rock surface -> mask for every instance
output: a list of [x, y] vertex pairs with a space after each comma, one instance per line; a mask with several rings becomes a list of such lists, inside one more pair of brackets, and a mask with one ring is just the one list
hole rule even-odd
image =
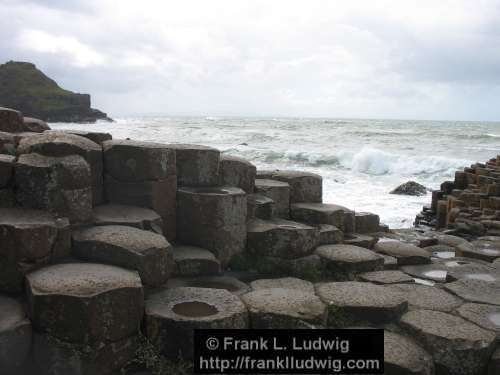
[[400, 265], [425, 264], [430, 263], [430, 254], [424, 250], [416, 246], [409, 244], [404, 243], [396, 240], [390, 240], [388, 241], [380, 241], [376, 243], [374, 248], [377, 252], [397, 258], [399, 266]]
[[288, 183], [269, 179], [257, 178], [255, 181], [255, 192], [259, 194], [269, 198], [273, 200], [274, 204], [274, 215], [280, 218], [288, 219], [290, 216], [290, 186]]
[[150, 209], [141, 207], [113, 204], [105, 204], [107, 205], [96, 206], [93, 210], [93, 219], [94, 225], [102, 226], [103, 225], [116, 225], [129, 226], [145, 230], [149, 230], [162, 235], [163, 229], [163, 222], [161, 217], [154, 211]]
[[174, 269], [174, 275], [182, 277], [215, 275], [221, 273], [221, 267], [220, 263], [214, 255], [214, 254], [207, 250], [202, 248], [191, 246], [181, 246], [173, 246], [173, 259], [175, 264]]
[[219, 184], [223, 186], [232, 186], [239, 187], [247, 193], [250, 194], [254, 192], [255, 181], [256, 177], [256, 167], [247, 160], [237, 157], [224, 154], [220, 156], [219, 175]]
[[452, 312], [464, 302], [462, 300], [440, 288], [421, 285], [414, 283], [411, 284], [401, 284], [391, 285], [388, 289], [395, 291], [400, 291], [407, 300], [409, 305], [409, 310], [418, 309], [423, 309], [447, 312]]
[[259, 279], [251, 282], [250, 285], [253, 290], [268, 289], [276, 288], [296, 290], [302, 290], [302, 291], [314, 293], [314, 286], [311, 282], [297, 278], [289, 277], [284, 278], [272, 279]]
[[426, 195], [428, 191], [428, 189], [424, 186], [420, 184], [413, 181], [409, 181], [407, 182], [402, 184], [390, 192], [390, 194], [408, 195], [417, 196]]
[[432, 356], [410, 338], [386, 330], [384, 333], [384, 373], [388, 375], [410, 374], [419, 375], [430, 375], [434, 374], [434, 366]]

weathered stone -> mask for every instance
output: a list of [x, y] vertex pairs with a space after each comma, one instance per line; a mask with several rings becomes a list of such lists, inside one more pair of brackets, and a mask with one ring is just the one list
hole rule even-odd
[[455, 248], [451, 246], [439, 244], [435, 245], [423, 247], [423, 249], [429, 252], [431, 256], [437, 258], [441, 259], [445, 259], [454, 258], [456, 255]]
[[131, 227], [114, 225], [92, 227], [73, 232], [73, 254], [80, 259], [95, 262], [100, 262], [131, 269], [137, 270], [144, 284], [150, 286], [159, 286], [166, 282], [173, 270], [173, 249], [163, 236], [152, 232]]
[[500, 371], [500, 348], [499, 348], [494, 351], [494, 352], [490, 360], [488, 367], [488, 375], [497, 375]]
[[291, 205], [291, 209], [290, 214], [293, 219], [302, 222], [312, 225], [323, 224], [327, 224], [335, 226], [341, 229], [344, 228], [344, 216], [345, 208], [337, 205], [318, 203], [296, 203]]
[[176, 169], [175, 152], [165, 145], [157, 143], [132, 141], [133, 140], [110, 140], [103, 143], [104, 165], [106, 173], [118, 181], [127, 182], [138, 182], [146, 180], [162, 180], [176, 174]]
[[240, 188], [249, 194], [253, 193], [255, 184], [256, 174], [256, 167], [248, 161], [242, 158], [223, 154], [220, 156], [219, 175], [219, 185], [226, 186], [235, 186]]
[[341, 281], [354, 279], [356, 274], [370, 271], [383, 270], [384, 258], [372, 251], [360, 247], [349, 245], [323, 245], [316, 248], [315, 254], [320, 256], [325, 265], [327, 272], [333, 279]]
[[390, 192], [390, 194], [408, 195], [417, 196], [426, 195], [428, 190], [426, 187], [420, 184], [413, 181], [409, 181], [407, 182], [402, 184]]
[[48, 213], [42, 211], [14, 208], [2, 208], [0, 212], [0, 292], [16, 293], [22, 291], [25, 274], [40, 265], [48, 262], [57, 237], [57, 227], [53, 216]]
[[7, 188], [3, 189], [0, 189], [0, 208], [12, 208], [16, 205], [15, 196], [13, 189]]
[[384, 333], [384, 374], [389, 375], [434, 375], [434, 363], [431, 355], [409, 338], [396, 333], [385, 330]]
[[21, 112], [8, 108], [0, 107], [0, 131], [5, 132], [14, 133], [23, 131], [23, 117]]
[[0, 189], [9, 185], [12, 179], [13, 169], [15, 160], [14, 156], [0, 154]]
[[407, 311], [407, 303], [405, 298], [398, 292], [392, 291], [382, 286], [372, 284], [363, 282], [331, 282], [317, 284], [316, 293], [329, 308], [328, 325], [332, 327], [342, 327], [351, 325], [358, 322], [383, 323], [398, 320], [401, 315]]
[[256, 219], [249, 222], [247, 228], [247, 251], [253, 255], [271, 256], [289, 259], [302, 257], [311, 254], [314, 249], [319, 243], [319, 229], [303, 224], [281, 219], [265, 220]]
[[34, 118], [28, 117], [24, 117], [23, 120], [23, 131], [39, 133], [41, 133], [45, 131], [50, 130], [50, 128], [46, 122], [42, 120]]
[[0, 131], [0, 154], [6, 154], [15, 155], [16, 151], [16, 145], [15, 140], [13, 134]]
[[102, 150], [101, 146], [85, 138], [76, 135], [57, 132], [46, 132], [26, 137], [21, 140], [17, 149], [18, 154], [37, 153], [46, 156], [59, 157], [75, 155], [79, 155], [85, 159], [90, 166], [93, 203], [98, 204], [102, 202], [103, 190], [103, 165]]
[[454, 282], [445, 284], [444, 287], [445, 289], [467, 301], [495, 305], [500, 305], [500, 284], [474, 279], [461, 279]]
[[477, 240], [469, 243], [465, 243], [461, 244], [456, 247], [456, 252], [457, 256], [473, 258], [491, 262], [500, 257], [500, 243], [493, 242], [489, 241]]
[[344, 236], [344, 240], [343, 243], [345, 244], [362, 247], [368, 249], [372, 249], [378, 240], [376, 237], [354, 233], [349, 233]]
[[430, 254], [424, 250], [416, 246], [395, 240], [391, 240], [385, 241], [379, 240], [374, 247], [375, 251], [384, 254], [396, 257], [398, 261], [398, 265], [425, 264], [430, 263]]
[[456, 257], [439, 263], [440, 266], [444, 266], [447, 272], [447, 280], [451, 281], [455, 281], [459, 279], [474, 279], [492, 282], [500, 281], [500, 273], [495, 269], [491, 263], [483, 261], [477, 259]]
[[260, 279], [252, 281], [250, 285], [253, 290], [267, 289], [278, 288], [284, 289], [299, 290], [307, 292], [314, 293], [314, 286], [311, 282], [297, 278], [291, 277], [285, 277], [287, 278], [267, 279]]
[[376, 271], [363, 273], [357, 276], [363, 281], [370, 282], [376, 284], [395, 284], [410, 283], [414, 283], [414, 279], [402, 272], [397, 270], [386, 270], [384, 271]]
[[87, 163], [81, 156], [75, 155], [60, 157], [49, 157], [33, 153], [20, 155], [16, 164], [15, 171], [16, 200], [22, 207], [44, 209], [59, 216], [68, 217], [72, 223], [87, 223], [91, 221], [92, 213], [92, 203], [91, 172]]
[[422, 285], [414, 283], [415, 284], [397, 284], [388, 286], [389, 289], [395, 291], [400, 291], [404, 297], [408, 300], [409, 308], [410, 310], [417, 309], [426, 309], [447, 312], [451, 312], [461, 305], [463, 303], [460, 299], [440, 288]]
[[269, 179], [255, 179], [255, 192], [259, 194], [267, 197], [273, 200], [274, 204], [274, 215], [278, 217], [286, 219], [290, 217], [290, 186], [288, 183]]
[[150, 209], [142, 207], [113, 204], [107, 204], [94, 207], [93, 212], [93, 219], [94, 225], [118, 225], [129, 226], [145, 230], [149, 230], [159, 234], [163, 234], [163, 222], [161, 217], [154, 211]]
[[425, 232], [424, 235], [425, 236], [437, 239], [439, 244], [455, 247], [459, 246], [460, 244], [467, 243], [467, 240], [464, 239], [460, 237], [447, 234], [443, 234], [440, 232], [435, 232], [431, 231], [429, 232]]
[[194, 329], [243, 329], [248, 327], [248, 316], [246, 308], [239, 298], [226, 290], [219, 289], [182, 287], [171, 289], [166, 289], [149, 296], [146, 301], [146, 307], [145, 328], [148, 339], [168, 358], [176, 359], [180, 357], [186, 359], [192, 358], [194, 343]]
[[246, 305], [249, 311], [251, 329], [292, 329], [303, 328], [322, 327], [326, 325], [327, 317], [327, 308], [313, 292], [297, 289], [273, 288], [267, 288], [253, 291], [242, 296], [242, 300]]
[[11, 298], [0, 295], [0, 374], [5, 375], [9, 375], [24, 374], [26, 370], [26, 365], [31, 348], [32, 334], [31, 322], [27, 318], [23, 306], [17, 301]]
[[272, 179], [282, 181], [288, 183], [290, 186], [290, 202], [293, 203], [307, 202], [322, 203], [322, 177], [316, 174], [302, 171], [286, 171], [277, 171], [272, 175]]
[[400, 324], [432, 354], [437, 369], [440, 373], [462, 375], [482, 374], [485, 370], [492, 351], [495, 339], [495, 335], [459, 317], [438, 311], [424, 310], [416, 310], [406, 313], [401, 319]]
[[397, 259], [394, 257], [387, 255], [381, 254], [384, 259], [384, 270], [395, 270], [398, 268]]
[[328, 224], [321, 224], [317, 225], [319, 230], [320, 234], [320, 245], [333, 244], [341, 244], [344, 240], [344, 235], [342, 231], [338, 228], [332, 225]]
[[457, 309], [457, 313], [463, 318], [476, 324], [483, 328], [496, 333], [497, 339], [500, 338], [500, 306], [489, 305], [485, 304], [469, 303], [465, 303]]
[[100, 343], [90, 346], [83, 344], [65, 342], [45, 334], [39, 334], [34, 334], [33, 351], [33, 370], [27, 374], [48, 375], [94, 375], [98, 374], [107, 375], [115, 374], [114, 371], [119, 370], [133, 359], [139, 346], [139, 340], [138, 336], [132, 336], [108, 343]]
[[66, 129], [62, 130], [58, 130], [56, 131], [75, 135], [83, 137], [88, 139], [93, 142], [98, 143], [96, 144], [102, 145], [103, 143], [104, 142], [112, 139], [112, 135], [108, 133], [100, 132], [96, 132], [88, 130], [81, 130]]
[[177, 177], [179, 186], [216, 186], [219, 181], [219, 169], [220, 151], [214, 148], [199, 145], [179, 144], [172, 144], [167, 146], [176, 152]]
[[163, 233], [169, 241], [174, 240], [176, 236], [176, 202], [177, 180], [175, 176], [170, 176], [166, 179], [154, 181], [153, 180], [138, 182], [120, 182], [110, 176], [105, 176], [105, 193], [106, 199], [110, 202], [119, 204], [144, 207], [152, 209], [161, 216], [163, 223]]
[[312, 281], [317, 281], [323, 276], [324, 270], [324, 265], [320, 257], [316, 254], [312, 254], [307, 256], [293, 259], [279, 259], [280, 266], [284, 271], [285, 275], [287, 275]]
[[174, 268], [174, 275], [183, 277], [215, 275], [221, 273], [221, 267], [220, 263], [214, 255], [209, 251], [202, 248], [191, 246], [174, 246], [173, 251], [173, 257], [175, 265]]
[[274, 215], [274, 202], [272, 199], [260, 194], [247, 194], [247, 217], [249, 220], [254, 218], [258, 218], [266, 220], [271, 219]]
[[250, 288], [247, 284], [233, 277], [227, 276], [204, 276], [200, 277], [194, 277], [170, 278], [165, 286], [168, 288], [191, 287], [198, 288], [221, 289], [226, 290], [234, 294], [239, 295], [249, 292]]
[[362, 234], [369, 233], [373, 233], [378, 231], [380, 223], [380, 217], [375, 214], [364, 212], [355, 212], [355, 224], [356, 232]]
[[271, 179], [273, 174], [279, 171], [276, 169], [274, 170], [257, 170], [257, 178], [260, 179]]
[[69, 219], [65, 218], [56, 218], [55, 222], [57, 229], [57, 235], [52, 251], [50, 259], [51, 263], [56, 263], [64, 259], [69, 257], [71, 252], [71, 227]]
[[135, 272], [108, 265], [85, 263], [68, 263], [48, 266], [27, 275], [27, 293], [30, 317], [37, 332], [44, 332], [62, 340], [81, 344], [115, 341], [137, 334], [143, 314], [143, 291], [139, 275]]
[[177, 238], [184, 244], [202, 247], [214, 252], [223, 265], [227, 264], [234, 255], [243, 252], [245, 248], [246, 236], [247, 203], [244, 191], [238, 188], [230, 187], [183, 187], [178, 189], [177, 198]]

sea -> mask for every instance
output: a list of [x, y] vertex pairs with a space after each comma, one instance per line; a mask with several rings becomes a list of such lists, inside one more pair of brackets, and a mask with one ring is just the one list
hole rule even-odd
[[243, 157], [255, 164], [258, 169], [298, 169], [317, 173], [323, 176], [324, 202], [339, 204], [361, 212], [372, 212], [378, 214], [383, 222], [393, 228], [411, 227], [416, 214], [431, 200], [431, 193], [421, 197], [394, 195], [388, 193], [400, 184], [412, 180], [424, 185], [430, 189], [437, 189], [443, 181], [453, 179], [455, 171], [476, 162], [484, 162], [500, 153], [500, 122], [413, 121], [406, 120], [300, 118], [189, 117], [142, 116], [118, 118], [113, 122], [98, 122], [94, 124], [58, 123], [50, 124], [53, 129], [71, 129], [108, 132], [115, 138], [128, 138], [152, 142], [201, 144], [214, 147], [228, 154]]

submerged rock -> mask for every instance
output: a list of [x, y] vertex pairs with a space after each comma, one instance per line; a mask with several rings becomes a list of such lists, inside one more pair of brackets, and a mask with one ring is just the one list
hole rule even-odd
[[428, 189], [424, 186], [414, 181], [409, 181], [407, 182], [402, 184], [390, 192], [390, 194], [392, 194], [418, 196], [426, 195], [428, 191]]

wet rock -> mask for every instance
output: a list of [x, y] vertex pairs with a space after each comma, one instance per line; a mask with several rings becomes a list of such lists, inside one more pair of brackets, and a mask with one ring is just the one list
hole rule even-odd
[[274, 201], [266, 196], [258, 194], [247, 194], [247, 216], [249, 220], [255, 218], [257, 218], [266, 220], [271, 219], [274, 215]]
[[457, 309], [457, 313], [463, 318], [487, 330], [495, 332], [497, 336], [497, 339], [500, 338], [500, 306], [489, 305], [485, 304], [469, 303], [465, 303]]
[[154, 211], [150, 209], [141, 207], [115, 204], [107, 204], [94, 207], [93, 212], [93, 219], [94, 225], [100, 226], [105, 225], [118, 225], [134, 227], [140, 229], [152, 231], [161, 235], [163, 231], [163, 222], [161, 217]]
[[364, 212], [355, 212], [355, 224], [356, 232], [361, 234], [377, 232], [379, 230], [380, 220], [379, 216], [375, 214]]
[[101, 146], [85, 138], [70, 134], [66, 134], [59, 132], [46, 132], [25, 137], [20, 141], [17, 149], [18, 154], [37, 153], [45, 156], [54, 157], [62, 157], [66, 156], [79, 155], [84, 158], [90, 167], [93, 203], [98, 204], [102, 202], [103, 190], [103, 165], [102, 150]]
[[16, 199], [22, 207], [44, 209], [62, 217], [68, 217], [73, 224], [91, 222], [92, 212], [92, 200], [91, 172], [87, 163], [81, 156], [75, 155], [60, 157], [48, 157], [34, 153], [21, 155], [16, 163], [14, 183], [16, 187]]
[[323, 245], [316, 248], [315, 254], [319, 256], [325, 264], [327, 273], [334, 279], [341, 281], [354, 279], [356, 274], [371, 271], [382, 270], [384, 262], [383, 257], [369, 250], [360, 247], [349, 245]]
[[220, 263], [210, 251], [202, 248], [191, 246], [174, 246], [173, 251], [173, 257], [175, 265], [174, 270], [174, 275], [183, 277], [215, 275], [221, 273], [221, 267]]
[[410, 283], [414, 283], [414, 278], [410, 277], [402, 272], [397, 270], [388, 270], [384, 271], [376, 271], [363, 273], [357, 276], [363, 281], [370, 282], [376, 284], [393, 284]]
[[430, 257], [429, 253], [424, 250], [413, 245], [394, 240], [388, 241], [381, 241], [376, 243], [374, 247], [375, 251], [387, 255], [396, 257], [398, 261], [398, 265], [425, 264], [430, 263]]
[[290, 186], [290, 202], [292, 203], [309, 202], [322, 203], [322, 177], [316, 174], [300, 171], [277, 171], [272, 175], [272, 179], [282, 181], [288, 183]]
[[319, 230], [320, 234], [320, 245], [333, 244], [341, 244], [344, 240], [344, 235], [342, 231], [338, 228], [332, 225], [326, 224], [321, 224], [317, 225]]
[[48, 262], [57, 237], [57, 228], [55, 220], [51, 214], [42, 211], [16, 208], [2, 208], [0, 212], [0, 276], [0, 291], [10, 293], [16, 293], [22, 291], [24, 279], [24, 275], [31, 270], [39, 266]]
[[259, 178], [255, 180], [255, 192], [259, 194], [267, 197], [273, 200], [274, 204], [274, 215], [278, 217], [286, 219], [290, 217], [290, 186], [288, 183], [284, 182], [267, 179], [261, 179]]
[[428, 189], [424, 186], [420, 184], [413, 181], [409, 181], [407, 182], [402, 184], [390, 192], [390, 194], [408, 195], [415, 196], [419, 196], [426, 195], [428, 191]]
[[429, 252], [431, 256], [436, 258], [443, 259], [448, 259], [453, 258], [456, 256], [455, 247], [450, 246], [446, 245], [438, 244], [439, 245], [435, 245], [423, 247], [423, 249]]
[[253, 290], [267, 289], [278, 288], [284, 289], [299, 290], [307, 292], [314, 293], [314, 286], [311, 282], [297, 278], [291, 277], [285, 277], [287, 278], [267, 279], [259, 279], [251, 282], [250, 285]]
[[23, 131], [33, 132], [37, 133], [41, 133], [45, 131], [50, 130], [50, 128], [46, 122], [42, 120], [34, 118], [28, 117], [24, 117], [23, 120]]
[[242, 296], [243, 301], [249, 310], [250, 322], [251, 327], [255, 329], [282, 329], [286, 328], [290, 329], [320, 327], [325, 326], [327, 319], [327, 308], [315, 294], [311, 292], [298, 289], [270, 288], [254, 290]]
[[226, 186], [235, 186], [240, 188], [249, 194], [253, 193], [255, 184], [256, 174], [256, 167], [248, 161], [242, 158], [223, 154], [220, 156], [219, 175], [219, 185]]
[[392, 291], [385, 287], [363, 282], [332, 282], [328, 283], [317, 284], [316, 293], [329, 308], [328, 325], [332, 327], [343, 327], [351, 325], [358, 322], [383, 323], [397, 321], [401, 315], [407, 311], [407, 302], [400, 292]]
[[244, 191], [234, 187], [212, 187], [208, 188], [198, 187], [183, 187], [178, 189], [177, 198], [177, 237], [181, 243], [202, 247], [214, 252], [223, 265], [227, 264], [233, 256], [243, 252], [245, 248], [246, 234], [247, 203]]
[[100, 262], [131, 269], [137, 270], [144, 284], [150, 286], [159, 286], [166, 282], [173, 270], [173, 255], [172, 248], [163, 236], [152, 232], [131, 227], [115, 225], [106, 225], [87, 228], [73, 232], [73, 254], [80, 259], [95, 262]]
[[368, 249], [372, 249], [377, 242], [379, 240], [375, 237], [354, 233], [349, 233], [344, 236], [344, 240], [343, 243], [346, 244], [361, 247]]
[[452, 235], [447, 234], [443, 234], [440, 232], [428, 231], [430, 232], [425, 232], [424, 235], [425, 236], [437, 239], [439, 244], [444, 245], [450, 246], [455, 248], [464, 243], [467, 243], [468, 241], [460, 237]]
[[434, 363], [431, 355], [411, 339], [405, 336], [385, 330], [384, 333], [384, 373], [387, 375], [411, 374], [420, 375], [430, 375], [434, 374]]
[[161, 216], [163, 223], [163, 233], [168, 240], [174, 240], [176, 236], [176, 202], [177, 180], [174, 175], [162, 180], [152, 180], [137, 182], [121, 182], [109, 176], [105, 176], [105, 192], [106, 198], [109, 202], [124, 205], [138, 206], [152, 209]]
[[64, 341], [82, 344], [115, 341], [137, 334], [143, 313], [143, 291], [139, 275], [135, 272], [112, 266], [88, 263], [68, 263], [49, 266], [28, 274], [26, 278], [26, 284], [30, 318], [37, 331], [49, 334]]
[[15, 157], [13, 156], [0, 154], [0, 188], [4, 188], [8, 186], [10, 183], [12, 179], [14, 163], [15, 163]]
[[21, 112], [8, 108], [0, 107], [0, 131], [5, 132], [14, 133], [23, 131], [23, 117]]
[[444, 287], [445, 289], [467, 301], [481, 303], [496, 305], [500, 305], [500, 284], [474, 279], [462, 279], [454, 282], [445, 284]]
[[487, 281], [495, 281], [499, 279], [500, 275], [494, 268], [491, 263], [485, 262], [480, 260], [468, 258], [455, 257], [455, 258], [442, 261], [436, 264], [437, 267], [438, 265], [447, 271], [447, 280], [451, 281], [455, 281], [459, 279], [475, 279]]
[[307, 225], [281, 219], [265, 220], [256, 219], [249, 222], [247, 228], [247, 251], [252, 254], [257, 255], [270, 256], [288, 259], [298, 258], [311, 254], [313, 250], [319, 243], [319, 229]]
[[177, 177], [179, 186], [216, 186], [219, 181], [219, 169], [220, 151], [213, 148], [199, 145], [177, 144], [172, 144], [167, 146], [176, 152]]
[[434, 359], [437, 371], [442, 373], [459, 375], [466, 374], [482, 374], [485, 369], [490, 355], [492, 351], [495, 338], [494, 334], [466, 321], [459, 317], [438, 311], [424, 310], [415, 310], [407, 313], [401, 318], [400, 325], [406, 330], [431, 353]]
[[250, 286], [234, 277], [222, 275], [223, 276], [212, 276], [190, 277], [182, 277], [170, 278], [165, 286], [168, 288], [191, 287], [198, 288], [221, 289], [226, 290], [236, 295], [241, 295], [250, 291]]
[[464, 243], [457, 246], [456, 251], [457, 256], [473, 258], [491, 262], [500, 257], [500, 243], [493, 242], [489, 241], [476, 240], [469, 243]]
[[190, 359], [193, 355], [193, 333], [195, 329], [243, 329], [248, 327], [248, 315], [245, 306], [238, 297], [226, 290], [220, 289], [181, 287], [182, 288], [167, 289], [151, 295], [146, 299], [145, 328], [148, 339], [168, 358], [176, 359], [180, 357]]
[[432, 263], [434, 264], [422, 265], [413, 265], [405, 266], [401, 267], [401, 271], [414, 277], [433, 281], [443, 283], [448, 280], [448, 268], [441, 263]]
[[0, 295], [0, 373], [3, 375], [13, 375], [25, 373], [31, 346], [32, 336], [32, 330], [31, 323], [27, 318], [23, 306], [17, 301], [11, 298]]
[[462, 301], [460, 299], [440, 288], [415, 284], [400, 284], [388, 286], [389, 289], [395, 291], [400, 291], [404, 297], [408, 300], [409, 308], [410, 310], [419, 309], [423, 309], [447, 312], [451, 312], [461, 305]]
[[104, 164], [106, 173], [118, 181], [129, 182], [137, 182], [147, 180], [161, 180], [176, 174], [176, 167], [175, 152], [170, 149], [165, 145], [148, 142], [141, 142], [129, 140], [111, 140], [103, 142]]

